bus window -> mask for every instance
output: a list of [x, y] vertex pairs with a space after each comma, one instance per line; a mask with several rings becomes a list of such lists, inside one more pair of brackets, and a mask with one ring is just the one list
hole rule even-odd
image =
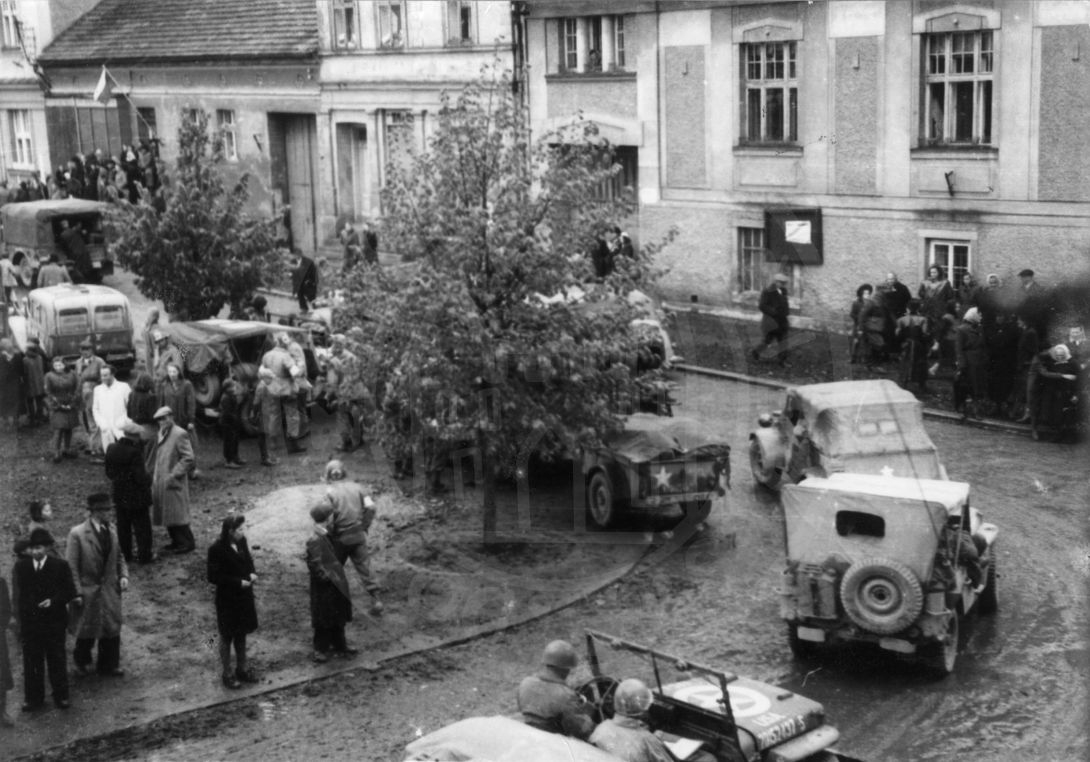
[[124, 308], [120, 305], [101, 305], [95, 307], [94, 314], [95, 331], [103, 331], [118, 330], [126, 328], [126, 317]]
[[71, 334], [86, 333], [90, 330], [86, 308], [77, 308], [61, 309], [59, 313], [57, 330], [60, 335]]

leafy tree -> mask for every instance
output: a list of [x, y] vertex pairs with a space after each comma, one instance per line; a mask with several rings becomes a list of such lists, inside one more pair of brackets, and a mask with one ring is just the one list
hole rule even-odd
[[[656, 275], [650, 262], [663, 241], [618, 261], [616, 270], [603, 281], [595, 281], [588, 253], [605, 229], [633, 212], [632, 191], [604, 193], [620, 169], [611, 163], [611, 148], [592, 123], [578, 119], [560, 133], [531, 138], [525, 107], [513, 95], [509, 77], [488, 72], [455, 96], [446, 93], [426, 152], [417, 152], [404, 145], [388, 166], [381, 240], [410, 264], [384, 269], [360, 265], [347, 277], [344, 305], [336, 315], [360, 358], [352, 382], [374, 389], [381, 408], [377, 429], [384, 445], [395, 453], [416, 452], [416, 468], [435, 469], [457, 448], [476, 446], [483, 460], [483, 522], [486, 540], [496, 532], [495, 477], [508, 473], [532, 450], [548, 457], [590, 443], [622, 425], [624, 415], [636, 406], [642, 385], [655, 381], [654, 374], [637, 377], [633, 371], [642, 345], [630, 322], [638, 313], [625, 297], [638, 285], [647, 288]], [[577, 289], [587, 292], [582, 304], [545, 300]]]
[[249, 198], [249, 175], [244, 173], [232, 187], [226, 187], [220, 165], [224, 159], [222, 140], [209, 138], [207, 114], [199, 111], [184, 118], [178, 134], [179, 151], [172, 177], [165, 177], [156, 199], [144, 188], [136, 205], [123, 200], [114, 205], [110, 215], [111, 249], [117, 262], [135, 274], [137, 287], [146, 297], [162, 300], [166, 310], [179, 319], [201, 319], [217, 315], [225, 304], [239, 312], [255, 288], [275, 281], [283, 267], [282, 255], [274, 244], [277, 220], [257, 220], [244, 211]]

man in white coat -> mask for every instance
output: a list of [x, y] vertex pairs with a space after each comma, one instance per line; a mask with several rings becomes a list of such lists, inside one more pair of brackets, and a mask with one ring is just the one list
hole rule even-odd
[[103, 453], [123, 435], [122, 429], [129, 420], [127, 413], [127, 403], [132, 389], [127, 383], [116, 380], [113, 366], [105, 365], [100, 370], [101, 383], [93, 389], [92, 412], [95, 423], [100, 432]]

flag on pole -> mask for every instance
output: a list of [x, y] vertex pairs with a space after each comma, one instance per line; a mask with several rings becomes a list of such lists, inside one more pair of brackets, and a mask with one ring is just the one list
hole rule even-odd
[[104, 104], [108, 103], [112, 95], [113, 83], [113, 77], [108, 72], [104, 64], [99, 79], [93, 94], [93, 99]]

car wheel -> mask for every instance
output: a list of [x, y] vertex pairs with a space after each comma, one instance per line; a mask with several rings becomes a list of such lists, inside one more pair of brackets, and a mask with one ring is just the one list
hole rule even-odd
[[981, 594], [977, 604], [977, 610], [983, 614], [991, 614], [996, 612], [999, 608], [997, 584], [997, 560], [995, 556], [995, 549], [993, 545], [991, 552], [991, 557], [987, 574], [985, 587]]
[[955, 667], [960, 645], [960, 623], [961, 615], [955, 610], [949, 620], [949, 625], [945, 637], [939, 642], [931, 646], [925, 653], [925, 661], [930, 670], [939, 678], [944, 678], [953, 673]]
[[803, 661], [812, 661], [818, 658], [820, 654], [820, 646], [812, 641], [801, 639], [798, 635], [798, 626], [794, 624], [788, 623], [787, 628], [789, 646], [796, 659]]
[[196, 404], [200, 407], [214, 407], [217, 403], [219, 399], [221, 387], [221, 382], [218, 377], [210, 373], [206, 373], [196, 377], [192, 382], [194, 389]]
[[841, 602], [847, 615], [856, 624], [865, 630], [877, 634], [892, 634], [900, 631], [912, 624], [922, 611], [924, 597], [921, 584], [907, 566], [892, 560], [871, 558], [858, 561], [848, 568], [840, 583]]
[[754, 479], [758, 484], [770, 489], [776, 489], [779, 485], [782, 475], [781, 470], [767, 462], [766, 455], [760, 441], [755, 438], [750, 440], [749, 452], [751, 469]]
[[608, 475], [602, 471], [595, 471], [589, 483], [586, 498], [587, 519], [595, 528], [606, 529], [613, 521], [615, 517], [613, 489]]

